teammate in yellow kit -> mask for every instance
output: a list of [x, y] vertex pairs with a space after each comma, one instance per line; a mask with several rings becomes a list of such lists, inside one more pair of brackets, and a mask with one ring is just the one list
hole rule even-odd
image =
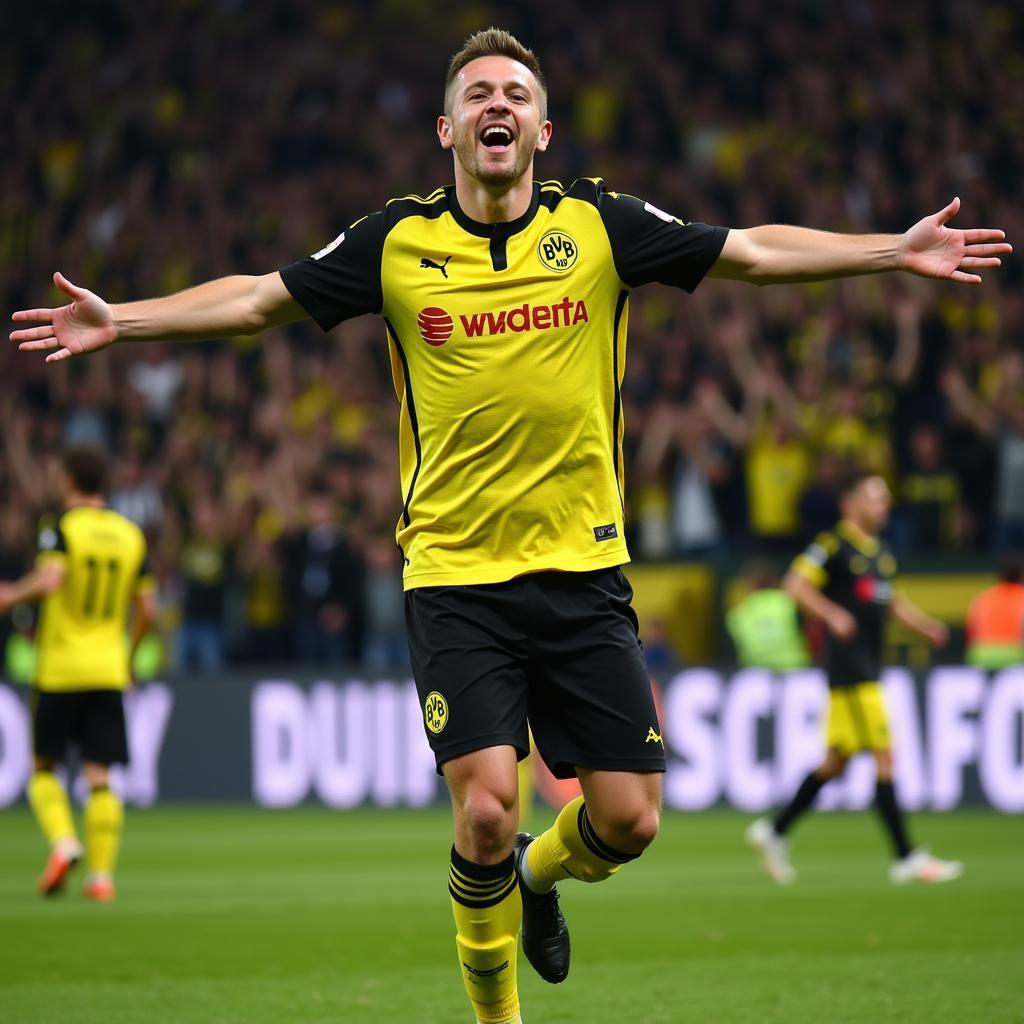
[[[85, 809], [86, 896], [99, 902], [114, 899], [113, 873], [119, 848], [123, 818], [122, 802], [109, 786], [109, 766], [128, 761], [122, 692], [130, 683], [129, 660], [153, 618], [153, 587], [146, 566], [146, 544], [140, 528], [104, 505], [106, 462], [101, 452], [81, 446], [68, 451], [64, 457], [63, 514], [41, 532], [36, 567], [16, 583], [0, 583], [0, 615], [19, 602], [41, 601], [36, 678], [32, 696], [34, 768], [28, 791], [30, 806], [50, 846], [50, 856], [39, 882], [39, 891], [48, 896], [62, 891], [67, 873], [84, 855], [76, 832], [67, 791], [53, 771], [72, 743], [78, 746], [89, 794]], [[127, 636], [129, 618], [133, 621], [131, 641]]]
[[[564, 878], [601, 882], [644, 851], [658, 831], [664, 751], [625, 576], [621, 381], [624, 372], [628, 302], [631, 289], [654, 281], [692, 291], [708, 275], [761, 283], [806, 281], [895, 270], [968, 283], [1010, 249], [999, 230], [950, 230], [958, 200], [899, 235], [841, 236], [778, 224], [734, 231], [686, 221], [589, 178], [567, 185], [533, 181], [534, 157], [552, 142], [545, 81], [535, 55], [507, 33], [493, 29], [473, 35], [449, 63], [437, 140], [454, 158], [454, 183], [424, 197], [406, 196], [359, 220], [309, 258], [267, 275], [226, 277], [169, 297], [113, 306], [57, 274], [54, 281], [72, 300], [63, 308], [20, 311], [15, 319], [41, 324], [11, 334], [24, 351], [47, 350], [55, 361], [131, 340], [196, 339], [247, 333], [310, 316], [326, 330], [349, 318], [374, 312], [385, 322], [400, 413], [400, 462], [404, 501], [396, 535], [405, 559], [406, 610], [412, 659], [428, 737], [451, 792], [455, 824], [449, 878], [460, 970], [477, 1019], [488, 1024], [520, 1022], [515, 939], [522, 923], [524, 953], [544, 979], [558, 983], [569, 972], [569, 936], [553, 887]], [[517, 761], [529, 751], [530, 725], [540, 754], [557, 777], [578, 776], [583, 792], [540, 838], [518, 835]]]

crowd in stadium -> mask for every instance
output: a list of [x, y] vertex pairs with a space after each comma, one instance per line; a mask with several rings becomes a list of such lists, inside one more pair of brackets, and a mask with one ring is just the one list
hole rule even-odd
[[[9, 310], [47, 304], [53, 269], [114, 302], [164, 293], [224, 274], [265, 272], [311, 252], [391, 196], [427, 192], [451, 179], [450, 159], [432, 138], [444, 69], [436, 61], [480, 23], [480, 11], [446, 21], [431, 4], [351, 4], [320, 8], [318, 35], [307, 32], [315, 3], [245, 5], [225, 0], [216, 4], [116, 5], [70, 17], [56, 39], [43, 19], [24, 31], [47, 37], [7, 55], [5, 97], [21, 95], [31, 75], [34, 102], [6, 111], [19, 147], [0, 167], [0, 291]], [[988, 552], [1024, 544], [1024, 293], [1019, 259], [975, 289], [882, 277], [808, 288], [705, 284], [693, 297], [654, 287], [631, 300], [629, 366], [624, 391], [628, 531], [634, 558], [702, 557], [755, 552], [783, 557], [836, 519], [834, 483], [847, 462], [876, 467], [896, 496], [890, 539], [898, 552]], [[392, 536], [400, 505], [395, 403], [383, 327], [367, 317], [324, 336], [310, 323], [216, 344], [120, 346], [101, 356], [49, 366], [8, 346], [1, 355], [3, 440], [0, 451], [0, 577], [23, 571], [32, 558], [36, 523], [54, 510], [56, 457], [67, 443], [95, 442], [114, 454], [111, 504], [147, 530], [165, 607], [176, 609], [181, 666], [211, 669], [230, 657], [362, 660], [383, 670], [404, 663], [400, 563]], [[766, 22], [759, 3], [710, 0], [658, 8], [554, 6], [527, 0], [512, 26], [542, 57], [549, 77], [554, 143], [538, 164], [546, 179], [594, 175], [688, 219], [739, 226], [778, 221], [849, 231], [900, 231], [959, 194], [971, 221], [1024, 238], [1018, 191], [1024, 168], [1024, 18], [1009, 5], [781, 3]]]

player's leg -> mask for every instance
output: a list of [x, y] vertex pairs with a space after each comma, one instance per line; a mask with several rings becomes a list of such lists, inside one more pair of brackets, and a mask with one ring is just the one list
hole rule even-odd
[[785, 836], [799, 818], [812, 809], [819, 792], [829, 781], [840, 776], [845, 769], [848, 759], [845, 753], [837, 747], [830, 747], [821, 763], [804, 778], [791, 800], [777, 813], [772, 821], [773, 829], [778, 836]]
[[124, 821], [124, 811], [121, 799], [110, 787], [109, 766], [115, 763], [128, 763], [127, 737], [121, 691], [115, 690], [89, 691], [87, 698], [87, 711], [82, 734], [83, 774], [89, 789], [84, 820], [87, 877], [85, 887], [86, 896], [99, 902], [109, 902], [115, 898], [114, 873], [120, 848]]
[[34, 753], [33, 772], [28, 785], [28, 802], [34, 816], [50, 847], [50, 855], [38, 882], [39, 891], [44, 895], [53, 895], [61, 891], [67, 874], [81, 860], [82, 848], [75, 830], [70, 802], [66, 789], [55, 773], [55, 766], [62, 760], [74, 727], [76, 694], [55, 694], [36, 691], [33, 695], [33, 745]]
[[790, 861], [787, 836], [794, 823], [811, 809], [820, 791], [830, 780], [839, 776], [845, 769], [849, 754], [856, 746], [849, 706], [843, 691], [834, 689], [830, 694], [826, 734], [827, 752], [822, 762], [805, 777], [789, 802], [771, 818], [766, 817], [755, 820], [745, 831], [745, 840], [758, 852], [763, 869], [768, 877], [780, 884], [790, 884], [796, 880], [796, 872]]
[[528, 682], [519, 645], [523, 630], [515, 625], [520, 588], [514, 581], [504, 585], [419, 588], [406, 592], [405, 606], [410, 655], [429, 743], [451, 790], [455, 827], [449, 875], [449, 886], [461, 975], [479, 1022], [494, 1024], [520, 1021], [516, 976], [517, 938], [523, 911], [512, 851], [518, 817], [517, 759], [527, 755], [530, 743], [527, 721]]
[[95, 762], [84, 762], [83, 773], [89, 789], [84, 818], [87, 877], [84, 890], [88, 898], [101, 902], [108, 902], [114, 899], [115, 891], [113, 878], [122, 837], [124, 817], [123, 803], [109, 785], [109, 766]]
[[856, 687], [850, 696], [856, 703], [858, 714], [876, 765], [876, 787], [874, 805], [892, 846], [893, 858], [889, 871], [890, 879], [897, 884], [913, 881], [942, 882], [954, 880], [962, 874], [963, 864], [955, 861], [944, 861], [930, 855], [928, 851], [915, 848], [911, 841], [904, 813], [898, 802], [894, 782], [894, 761], [891, 746], [891, 738], [881, 684], [869, 683]]
[[661, 797], [661, 775], [665, 768], [664, 747], [649, 678], [637, 634], [637, 619], [630, 606], [632, 591], [622, 571], [616, 568], [588, 573], [539, 574], [530, 578], [536, 619], [535, 674], [530, 692], [530, 716], [538, 751], [556, 778], [579, 777], [584, 795], [564, 806], [552, 827], [535, 839], [524, 834], [517, 840], [518, 863], [524, 890], [523, 951], [545, 981], [562, 981], [569, 970], [570, 942], [553, 887], [561, 880], [603, 881], [640, 855], [657, 834]]
[[820, 791], [827, 782], [841, 774], [848, 760], [843, 753], [835, 748], [830, 748], [820, 765], [806, 776], [791, 799], [773, 818], [763, 817], [756, 820], [749, 825], [745, 833], [746, 842], [757, 851], [764, 871], [769, 878], [781, 885], [792, 884], [796, 879], [796, 872], [791, 863], [789, 854], [788, 833], [795, 822], [811, 809]]
[[517, 938], [523, 914], [512, 850], [518, 816], [517, 775], [517, 750], [505, 745], [472, 752], [444, 762], [443, 769], [452, 798], [455, 840], [451, 853], [449, 889], [456, 926], [456, 942], [466, 990], [480, 1024], [501, 1024], [520, 1021], [517, 982]]
[[539, 892], [550, 890], [557, 882], [571, 878], [590, 883], [602, 881], [616, 873], [622, 865], [638, 858], [657, 835], [661, 805], [661, 773], [597, 771], [580, 768], [578, 772], [584, 794], [564, 806], [552, 827], [529, 845], [522, 869], [524, 879], [531, 890]]

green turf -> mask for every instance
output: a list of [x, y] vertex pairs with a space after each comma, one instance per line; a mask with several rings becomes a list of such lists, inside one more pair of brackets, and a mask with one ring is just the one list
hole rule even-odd
[[[0, 1021], [30, 1024], [465, 1024], [472, 1021], [456, 968], [445, 878], [449, 829], [446, 813], [345, 813], [164, 808], [130, 813], [115, 905], [85, 903], [75, 882], [64, 897], [43, 902], [32, 889], [45, 849], [26, 810], [0, 813]], [[916, 817], [916, 832], [940, 853], [964, 857], [966, 878], [948, 887], [893, 889], [885, 878], [884, 850], [875, 822], [865, 815], [820, 815], [800, 827], [794, 853], [801, 881], [790, 890], [776, 889], [760, 877], [739, 839], [744, 818], [725, 813], [691, 816], [667, 815], [657, 845], [641, 860], [601, 887], [561, 886], [575, 948], [571, 978], [557, 989], [544, 985], [520, 962], [525, 1024], [607, 1024], [659, 1022], [827, 1024], [833, 1022], [958, 1024], [1024, 1021], [1024, 820], [981, 813]]]

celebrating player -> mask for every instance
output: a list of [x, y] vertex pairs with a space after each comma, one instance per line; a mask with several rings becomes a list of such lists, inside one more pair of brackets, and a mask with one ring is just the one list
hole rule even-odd
[[889, 613], [937, 647], [945, 645], [949, 632], [943, 623], [923, 613], [909, 598], [892, 588], [897, 563], [878, 535], [887, 522], [891, 499], [886, 482], [875, 473], [851, 473], [840, 491], [841, 520], [834, 531], [823, 533], [796, 559], [784, 584], [805, 615], [824, 623], [827, 629], [826, 669], [830, 691], [825, 760], [803, 781], [793, 799], [774, 819], [760, 818], [747, 829], [747, 841], [759, 851], [767, 875], [780, 884], [791, 884], [797, 876], [789, 860], [786, 834], [796, 820], [811, 807], [822, 786], [842, 773], [850, 757], [862, 752], [872, 752], [876, 763], [875, 806], [892, 843], [895, 858], [890, 867], [890, 878], [894, 883], [951, 881], [962, 873], [961, 863], [943, 861], [911, 846], [905, 821], [895, 796], [891, 742], [880, 677], [884, 625]]
[[[52, 850], [38, 884], [42, 895], [55, 895], [63, 889], [67, 873], [79, 862], [84, 852], [75, 830], [68, 795], [53, 769], [66, 758], [69, 744], [78, 745], [89, 793], [85, 811], [86, 896], [101, 903], [114, 899], [113, 874], [121, 838], [123, 811], [121, 801], [109, 786], [109, 766], [129, 760], [121, 691], [130, 683], [130, 659], [154, 617], [154, 590], [146, 565], [146, 542], [139, 527], [104, 505], [106, 462], [99, 450], [79, 446], [65, 453], [63, 483], [64, 513], [41, 531], [36, 568], [15, 583], [0, 583], [0, 615], [17, 603], [41, 600], [37, 669], [33, 695], [33, 738], [34, 768], [28, 791], [30, 806]], [[133, 618], [131, 643], [127, 645], [128, 618]]]
[[[399, 404], [400, 458], [404, 502], [396, 533], [405, 563], [406, 612], [413, 667], [429, 741], [451, 791], [455, 826], [449, 878], [460, 968], [477, 1019], [488, 1024], [520, 1021], [515, 940], [522, 922], [524, 952], [543, 978], [558, 983], [568, 973], [570, 946], [553, 886], [567, 878], [600, 883], [643, 852], [658, 831], [664, 751], [624, 574], [622, 402], [628, 300], [631, 288], [655, 281], [693, 291], [707, 274], [761, 283], [810, 280], [894, 270], [971, 283], [1010, 249], [999, 230], [950, 230], [958, 201], [899, 235], [849, 237], [778, 225], [731, 231], [682, 220], [590, 178], [569, 185], [533, 181], [534, 157], [552, 142], [545, 82], [535, 55], [507, 33], [492, 29], [473, 35], [450, 61], [437, 135], [454, 157], [454, 184], [420, 197], [399, 198], [353, 224], [315, 254], [265, 277], [229, 276], [169, 297], [113, 306], [56, 274], [69, 306], [18, 312], [15, 319], [42, 323], [11, 335], [24, 351], [49, 351], [48, 361], [99, 350], [115, 341], [200, 338], [254, 331], [309, 315], [326, 330], [351, 317], [374, 312], [384, 319]], [[540, 753], [557, 777], [578, 776], [583, 792], [538, 839], [519, 834], [516, 762], [529, 751], [528, 721]]]

